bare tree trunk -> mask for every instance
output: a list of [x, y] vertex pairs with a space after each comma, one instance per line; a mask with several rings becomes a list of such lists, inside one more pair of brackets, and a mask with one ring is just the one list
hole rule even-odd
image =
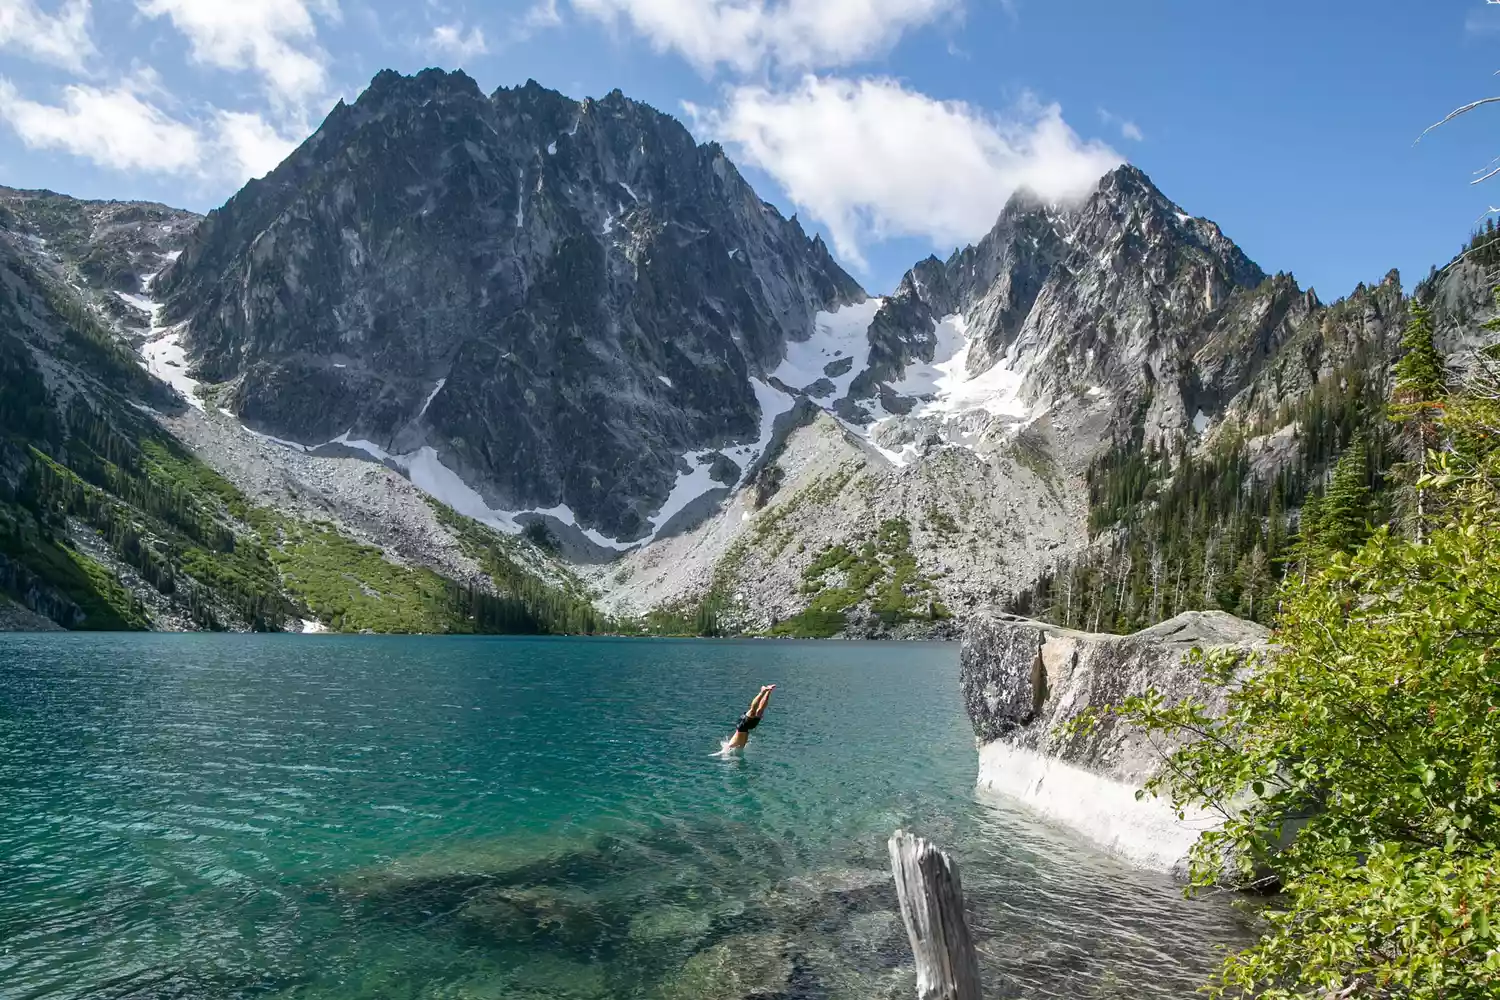
[[888, 843], [900, 907], [915, 958], [918, 1000], [981, 1000], [978, 963], [965, 915], [961, 883], [957, 867], [945, 853], [928, 842], [898, 829]]

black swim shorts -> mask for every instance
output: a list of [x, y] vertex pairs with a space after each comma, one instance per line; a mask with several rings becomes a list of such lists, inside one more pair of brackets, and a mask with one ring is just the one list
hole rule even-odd
[[760, 717], [751, 716], [747, 713], [740, 718], [735, 727], [737, 732], [746, 733], [752, 730], [760, 723]]

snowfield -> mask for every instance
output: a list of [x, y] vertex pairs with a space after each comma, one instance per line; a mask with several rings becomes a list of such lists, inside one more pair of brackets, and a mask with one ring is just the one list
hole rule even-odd
[[[846, 395], [853, 380], [868, 367], [869, 344], [867, 335], [869, 327], [884, 300], [872, 297], [865, 302], [846, 306], [834, 312], [819, 312], [815, 318], [815, 333], [805, 342], [788, 342], [785, 360], [770, 374], [788, 386], [805, 390], [820, 379], [827, 379], [835, 386], [834, 394], [822, 397], [831, 402]], [[837, 376], [825, 375], [825, 366], [847, 358], [855, 362], [845, 374]]]

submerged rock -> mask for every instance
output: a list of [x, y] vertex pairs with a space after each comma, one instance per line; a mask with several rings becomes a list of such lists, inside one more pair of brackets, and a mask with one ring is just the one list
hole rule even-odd
[[645, 945], [663, 941], [698, 941], [707, 936], [712, 926], [713, 914], [677, 905], [666, 905], [645, 910], [632, 918], [627, 930], [627, 939], [633, 943]]
[[[498, 937], [547, 930], [551, 917], [579, 899], [568, 887], [604, 884], [632, 865], [610, 837], [543, 836], [504, 838], [455, 844], [340, 876], [334, 883], [334, 890], [377, 916], [390, 920], [424, 922], [436, 914], [468, 913]], [[565, 920], [552, 931], [566, 938], [584, 932]]]
[[[605, 969], [598, 963], [583, 963], [545, 954], [503, 969], [487, 969], [456, 981], [429, 985], [420, 994], [421, 1000], [579, 1000], [595, 1000], [610, 996], [611, 992]], [[375, 995], [387, 996], [398, 995], [393, 993]]]
[[459, 910], [457, 916], [462, 923], [499, 942], [513, 942], [539, 938], [549, 939], [570, 948], [584, 948], [594, 943], [607, 933], [608, 925], [593, 902], [583, 894], [545, 887], [484, 889], [474, 894]]
[[740, 935], [726, 940], [692, 956], [682, 968], [665, 983], [662, 993], [663, 1000], [746, 1000], [759, 997], [772, 997], [784, 993], [792, 982], [795, 970], [787, 940], [777, 933]]
[[888, 872], [854, 868], [832, 868], [791, 877], [773, 887], [764, 895], [762, 902], [776, 925], [796, 931], [799, 935], [816, 934], [834, 935], [846, 928], [857, 915], [875, 912], [893, 913], [899, 905], [892, 877]]
[[1135, 791], [1154, 774], [1168, 745], [1115, 718], [1104, 718], [1091, 734], [1065, 735], [1060, 727], [1087, 709], [1103, 709], [1154, 688], [1172, 704], [1189, 697], [1204, 702], [1212, 712], [1223, 709], [1228, 689], [1206, 682], [1187, 656], [1195, 648], [1230, 648], [1258, 654], [1268, 649], [1269, 632], [1261, 626], [1221, 612], [1190, 612], [1129, 636], [1084, 633], [999, 613], [976, 620], [966, 632], [961, 655], [961, 683], [968, 713], [981, 745], [979, 786], [1019, 799], [1047, 817], [1073, 827], [1122, 858], [1151, 869], [1180, 872], [1188, 850], [1201, 832], [1220, 821], [1215, 814], [1190, 811], [1180, 820], [1164, 800], [1136, 799]]

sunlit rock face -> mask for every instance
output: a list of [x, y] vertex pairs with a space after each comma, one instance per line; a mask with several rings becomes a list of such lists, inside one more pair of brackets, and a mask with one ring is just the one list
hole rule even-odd
[[1192, 649], [1234, 649], [1257, 654], [1269, 648], [1266, 628], [1221, 612], [1190, 612], [1129, 636], [1084, 633], [1007, 615], [982, 616], [968, 625], [961, 655], [961, 681], [966, 707], [980, 745], [979, 786], [1022, 800], [1042, 814], [1072, 827], [1121, 857], [1146, 867], [1181, 872], [1191, 844], [1222, 817], [1191, 810], [1180, 819], [1165, 801], [1134, 794], [1158, 769], [1174, 745], [1106, 714], [1091, 732], [1070, 734], [1062, 727], [1087, 709], [1101, 711], [1154, 688], [1171, 704], [1191, 697], [1214, 711], [1223, 710], [1228, 689], [1206, 682], [1188, 655]]

